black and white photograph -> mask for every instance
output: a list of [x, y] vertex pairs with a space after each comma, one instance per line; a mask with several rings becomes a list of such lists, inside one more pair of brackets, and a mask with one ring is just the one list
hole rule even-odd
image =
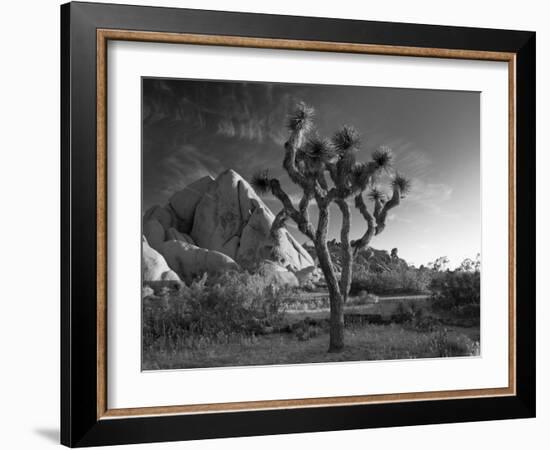
[[100, 448], [212, 450], [364, 450], [367, 446], [380, 449], [463, 450], [473, 447], [515, 450], [547, 441], [550, 427], [549, 351], [550, 283], [544, 282], [550, 271], [550, 188], [545, 171], [550, 165], [550, 79], [548, 15], [543, 2], [462, 2], [452, 7], [434, 0], [375, 2], [334, 2], [185, 0], [30, 1], [5, 3], [3, 10], [2, 133], [3, 252], [2, 423], [0, 449]]
[[480, 98], [477, 92], [235, 81], [142, 78], [142, 370], [478, 356], [480, 349], [480, 281], [481, 259], [480, 192]]

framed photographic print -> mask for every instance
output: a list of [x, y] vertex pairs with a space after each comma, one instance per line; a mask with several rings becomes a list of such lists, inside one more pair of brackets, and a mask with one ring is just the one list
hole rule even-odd
[[529, 32], [69, 2], [61, 7], [62, 100], [62, 176], [61, 441], [70, 447], [531, 417], [535, 416], [535, 33]]

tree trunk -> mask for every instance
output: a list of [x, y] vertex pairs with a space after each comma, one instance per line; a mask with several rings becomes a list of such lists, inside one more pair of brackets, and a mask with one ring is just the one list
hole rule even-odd
[[340, 291], [345, 305], [350, 291], [352, 275], [352, 268], [353, 264], [352, 251], [349, 236], [351, 225], [351, 214], [349, 206], [344, 199], [338, 199], [337, 203], [342, 213], [341, 244], [341, 253], [342, 261], [341, 268]]
[[344, 300], [339, 288], [338, 282], [335, 276], [327, 245], [326, 242], [316, 243], [316, 250], [320, 266], [323, 272], [326, 281], [330, 299], [330, 335], [329, 352], [337, 352], [342, 350], [344, 346]]
[[315, 245], [319, 263], [325, 277], [330, 297], [330, 335], [329, 352], [338, 352], [342, 350], [344, 346], [344, 304], [338, 281], [335, 275], [333, 266], [326, 240], [328, 225], [328, 208], [320, 208], [319, 213], [319, 224], [316, 236]]
[[350, 292], [351, 286], [353, 266], [352, 256], [351, 249], [346, 252], [346, 256], [344, 260], [343, 258], [341, 281], [341, 286], [340, 290], [343, 297], [343, 302], [346, 303]]
[[329, 352], [339, 352], [343, 350], [344, 346], [344, 303], [343, 298], [340, 293], [336, 292], [330, 295], [330, 301], [331, 305], [330, 310], [330, 333]]

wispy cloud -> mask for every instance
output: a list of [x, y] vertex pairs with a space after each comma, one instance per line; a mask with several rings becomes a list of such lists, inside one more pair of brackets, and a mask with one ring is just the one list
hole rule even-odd
[[399, 171], [411, 178], [415, 178], [424, 179], [430, 175], [433, 166], [433, 162], [429, 155], [424, 151], [416, 146], [413, 142], [401, 139], [397, 139], [390, 142], [388, 145], [393, 150], [394, 156], [394, 162]]
[[432, 213], [440, 214], [444, 213], [448, 215], [453, 213], [449, 212], [445, 207], [452, 198], [453, 192], [453, 188], [447, 184], [441, 183], [427, 183], [420, 179], [416, 178], [412, 180], [412, 188], [407, 197], [407, 203], [413, 204]]
[[157, 187], [158, 191], [162, 196], [167, 197], [173, 193], [184, 188], [189, 184], [198, 179], [208, 175], [215, 177], [217, 173], [216, 169], [219, 164], [217, 159], [201, 151], [193, 145], [185, 145], [176, 149], [169, 155], [163, 159], [153, 168], [148, 168], [148, 172], [152, 174], [157, 182]]
[[236, 134], [236, 130], [232, 120], [231, 120], [227, 118], [222, 118], [218, 123], [218, 124], [217, 134], [223, 136], [233, 138]]
[[188, 136], [198, 133], [210, 133], [226, 138], [238, 139], [261, 143], [269, 140], [278, 145], [283, 143], [286, 135], [284, 123], [289, 110], [299, 99], [273, 84], [258, 84], [197, 81], [192, 84], [169, 82], [161, 80], [148, 80], [144, 87], [144, 124], [152, 126], [168, 120], [178, 123], [178, 128]]

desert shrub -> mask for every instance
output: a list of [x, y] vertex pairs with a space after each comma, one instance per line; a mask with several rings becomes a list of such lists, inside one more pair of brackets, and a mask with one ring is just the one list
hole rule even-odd
[[440, 320], [427, 312], [424, 305], [420, 305], [414, 302], [404, 302], [399, 304], [392, 315], [391, 320], [394, 323], [402, 324], [406, 329], [423, 332], [431, 332], [439, 329], [441, 323]]
[[315, 337], [319, 335], [324, 332], [328, 332], [329, 324], [328, 320], [317, 320], [306, 317], [306, 318], [293, 324], [289, 326], [289, 331], [300, 341], [306, 341]]
[[447, 329], [439, 327], [432, 335], [429, 342], [431, 350], [436, 356], [440, 357], [463, 356], [475, 356], [479, 355], [479, 342], [472, 341], [471, 339], [464, 335], [450, 335]]
[[189, 286], [182, 286], [180, 290], [157, 297], [149, 297], [143, 300], [143, 339], [146, 344], [161, 339], [165, 344], [185, 341], [201, 345], [200, 339], [219, 342], [227, 341], [236, 336], [251, 336], [264, 333], [281, 321], [283, 316], [282, 299], [285, 295], [284, 289], [275, 288], [265, 281], [264, 277], [243, 272], [227, 272], [213, 279], [206, 277], [194, 282]]
[[427, 292], [431, 282], [430, 271], [426, 270], [422, 270], [402, 265], [394, 267], [390, 270], [380, 272], [372, 271], [363, 265], [358, 264], [354, 269], [351, 287], [351, 294], [355, 295], [361, 291], [382, 295], [400, 294], [418, 294]]
[[457, 270], [440, 273], [432, 282], [431, 287], [432, 292], [431, 303], [432, 309], [452, 313], [454, 317], [479, 320], [480, 308], [480, 275], [479, 271], [470, 272], [464, 271]]
[[392, 316], [392, 321], [396, 323], [404, 323], [411, 322], [417, 320], [423, 317], [424, 313], [423, 309], [419, 307], [413, 303], [407, 303], [403, 302], [398, 304]]

